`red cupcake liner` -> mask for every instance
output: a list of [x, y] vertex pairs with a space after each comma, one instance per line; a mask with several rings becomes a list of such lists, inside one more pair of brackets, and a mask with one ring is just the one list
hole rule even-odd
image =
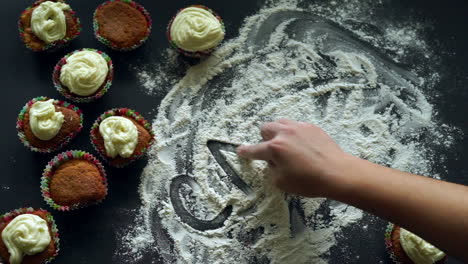
[[[68, 99], [74, 102], [79, 103], [86, 103], [94, 101], [102, 97], [110, 88], [112, 84], [114, 76], [114, 70], [113, 63], [110, 57], [105, 53], [101, 51], [95, 49], [83, 48], [72, 52], [63, 57], [56, 65], [53, 72], [52, 77], [53, 83], [58, 92]], [[108, 74], [104, 84], [97, 92], [89, 96], [80, 96], [72, 93], [67, 87], [63, 86], [60, 80], [60, 76], [62, 67], [67, 63], [67, 58], [76, 53], [81, 51], [91, 51], [95, 52], [99, 54], [106, 60], [108, 67]]]
[[[81, 23], [75, 12], [72, 10], [66, 11], [70, 13], [78, 28], [76, 34], [70, 37], [65, 38], [45, 45], [40, 49], [36, 49], [28, 44], [25, 39], [25, 30], [21, 22], [21, 19], [18, 20], [18, 26], [20, 37], [23, 42], [27, 48], [33, 51], [37, 52], [48, 51], [52, 52], [57, 50], [69, 44], [73, 40], [81, 34], [82, 28]], [[21, 13], [20, 17], [25, 13], [36, 7], [40, 5], [45, 0], [39, 0], [28, 7]], [[66, 2], [64, 1], [56, 1], [59, 2]]]
[[[53, 217], [49, 212], [43, 209], [34, 209], [30, 207], [26, 208], [22, 208], [11, 211], [2, 215], [0, 215], [0, 228], [3, 228], [6, 223], [7, 222], [22, 214], [26, 214], [34, 212], [38, 212], [38, 211], [46, 213], [47, 221], [50, 224], [52, 235], [51, 239], [53, 240], [56, 247], [56, 249], [54, 253], [54, 255], [47, 259], [44, 263], [50, 263], [58, 254], [60, 250], [60, 243], [59, 232], [57, 226]], [[2, 260], [6, 263], [10, 260]], [[2, 263], [1, 260], [0, 258], [0, 263]]]
[[171, 28], [174, 21], [178, 14], [185, 9], [189, 7], [195, 7], [204, 9], [208, 11], [214, 15], [219, 21], [221, 24], [223, 32], [225, 32], [225, 26], [223, 21], [221, 17], [215, 12], [211, 9], [205, 6], [201, 5], [192, 5], [187, 7], [179, 9], [177, 13], [173, 16], [168, 25], [166, 30], [166, 34], [168, 39], [171, 46], [175, 49], [181, 54], [188, 57], [195, 58], [203, 58], [208, 56], [217, 48], [215, 47], [214, 47], [210, 49], [202, 51], [195, 51], [197, 52], [183, 50], [182, 48], [178, 47], [176, 43], [173, 40], [171, 34]]
[[81, 110], [77, 107], [69, 103], [64, 101], [54, 100], [54, 105], [64, 107], [72, 110], [76, 112], [80, 117], [80, 124], [79, 128], [72, 132], [60, 143], [55, 146], [55, 147], [43, 149], [32, 146], [28, 140], [24, 132], [24, 118], [26, 113], [29, 112], [30, 107], [36, 102], [40, 101], [44, 101], [52, 99], [44, 96], [40, 96], [42, 97], [37, 97], [31, 100], [23, 107], [18, 116], [16, 126], [18, 136], [23, 145], [27, 147], [34, 152], [47, 153], [53, 152], [58, 150], [62, 148], [68, 144], [71, 140], [77, 136], [82, 129], [83, 125], [83, 115]]
[[[128, 108], [114, 108], [100, 115], [91, 127], [90, 136], [91, 143], [95, 149], [100, 155], [109, 165], [120, 168], [124, 167], [143, 156], [155, 141], [155, 136], [150, 123], [145, 119], [137, 112]], [[127, 158], [127, 162], [122, 164], [118, 164], [114, 163], [112, 158], [108, 157], [104, 148], [99, 147], [97, 136], [100, 132], [99, 131], [99, 126], [102, 121], [107, 118], [112, 116], [126, 116], [131, 118], [137, 122], [147, 130], [150, 134], [152, 138], [148, 145], [139, 152], [135, 151], [131, 157]]]
[[[139, 4], [134, 1], [128, 0], [111, 0], [105, 2], [98, 6], [93, 15], [93, 24], [94, 34], [97, 40], [103, 44], [114, 50], [119, 51], [130, 51], [135, 49], [143, 45], [148, 38], [151, 32], [152, 28], [152, 21], [151, 17], [149, 13], [143, 6]], [[103, 36], [99, 32], [99, 24], [97, 20], [97, 11], [103, 7], [107, 4], [113, 2], [117, 1], [123, 2], [132, 6], [141, 12], [145, 16], [147, 23], [147, 32], [144, 38], [140, 40], [137, 44], [131, 47], [127, 48], [122, 48], [117, 45]]]
[[72, 150], [61, 153], [56, 156], [50, 161], [48, 163], [44, 170], [41, 180], [41, 192], [44, 199], [46, 203], [54, 209], [60, 211], [68, 211], [77, 209], [85, 207], [90, 205], [97, 204], [101, 203], [105, 197], [103, 199], [90, 203], [75, 204], [70, 206], [66, 206], [60, 205], [55, 202], [51, 196], [50, 191], [50, 183], [54, 174], [56, 169], [61, 165], [70, 160], [77, 159], [81, 159], [86, 160], [96, 165], [100, 172], [106, 189], [106, 196], [108, 186], [106, 173], [104, 168], [100, 161], [92, 155], [84, 151], [78, 150]]

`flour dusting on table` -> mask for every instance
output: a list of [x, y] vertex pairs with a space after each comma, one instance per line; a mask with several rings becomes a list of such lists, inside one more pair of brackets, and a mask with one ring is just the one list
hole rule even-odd
[[409, 70], [394, 62], [405, 61], [408, 49], [430, 56], [430, 49], [417, 34], [419, 25], [399, 28], [388, 24], [378, 35], [373, 27], [367, 31], [375, 18], [372, 11], [380, 6], [372, 1], [332, 1], [325, 5], [310, 5], [301, 1], [283, 0], [269, 3], [255, 15], [246, 18], [238, 37], [226, 42], [207, 59], [188, 69], [183, 77], [177, 78], [174, 54], [169, 52], [169, 63], [138, 71], [138, 75], [148, 93], [163, 91], [165, 85], [173, 86], [161, 104], [153, 126], [159, 142], [150, 152], [150, 160], [142, 175], [140, 190], [142, 205], [134, 226], [127, 229], [117, 256], [137, 260], [150, 251], [157, 251], [164, 262], [174, 263], [326, 263], [330, 252], [343, 228], [358, 224], [363, 215], [360, 210], [340, 203], [320, 198], [311, 199], [284, 195], [269, 182], [267, 165], [263, 162], [240, 159], [233, 151], [235, 145], [261, 142], [259, 128], [262, 123], [281, 118], [286, 118], [313, 123], [321, 127], [334, 138], [345, 151], [374, 162], [409, 172], [430, 175], [432, 170], [427, 141], [435, 138], [449, 146], [451, 142], [433, 119], [434, 111], [425, 94], [437, 81], [437, 74], [421, 75], [416, 67]]

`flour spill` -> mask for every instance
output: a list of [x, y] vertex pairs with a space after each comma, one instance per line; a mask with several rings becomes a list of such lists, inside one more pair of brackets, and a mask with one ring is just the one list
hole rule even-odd
[[[334, 138], [346, 152], [374, 162], [409, 172], [432, 175], [432, 163], [428, 155], [428, 138], [446, 138], [446, 146], [451, 143], [433, 120], [434, 110], [423, 92], [431, 88], [438, 75], [422, 76], [416, 69], [408, 70], [394, 61], [405, 61], [407, 49], [416, 49], [428, 57], [431, 49], [418, 37], [416, 28], [387, 27], [378, 37], [366, 32], [364, 24], [372, 21], [372, 11], [380, 5], [370, 1], [332, 1], [326, 5], [309, 5], [302, 2], [283, 0], [268, 4], [254, 16], [246, 18], [238, 37], [225, 43], [208, 59], [188, 68], [184, 76], [179, 78], [174, 53], [168, 52], [169, 63], [140, 70], [138, 76], [149, 93], [165, 92], [159, 87], [172, 86], [161, 104], [153, 128], [158, 138], [157, 144], [151, 151], [151, 158], [142, 175], [140, 190], [142, 205], [133, 228], [126, 229], [117, 254], [118, 258], [143, 259], [150, 252], [157, 251], [163, 262], [171, 263], [327, 263], [332, 249], [337, 246], [344, 228], [361, 224], [363, 212], [347, 205], [321, 198], [305, 198], [286, 195], [275, 188], [269, 180], [265, 162], [242, 160], [234, 153], [235, 145], [260, 142], [259, 128], [262, 123], [281, 118], [286, 118], [313, 123], [321, 127]], [[369, 243], [382, 243], [379, 237]]]

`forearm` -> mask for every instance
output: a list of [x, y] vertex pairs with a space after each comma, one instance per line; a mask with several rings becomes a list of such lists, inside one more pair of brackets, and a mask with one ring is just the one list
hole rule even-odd
[[449, 254], [457, 257], [468, 262], [468, 187], [401, 172], [347, 155], [343, 171], [341, 186], [338, 191], [331, 194], [332, 198], [362, 209], [402, 226], [421, 236]]

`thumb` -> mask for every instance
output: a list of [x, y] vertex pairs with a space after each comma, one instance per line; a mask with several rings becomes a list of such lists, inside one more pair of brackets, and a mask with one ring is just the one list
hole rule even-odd
[[255, 145], [242, 145], [237, 148], [237, 154], [242, 157], [251, 159], [268, 161], [272, 159], [272, 154], [267, 142], [263, 142]]

